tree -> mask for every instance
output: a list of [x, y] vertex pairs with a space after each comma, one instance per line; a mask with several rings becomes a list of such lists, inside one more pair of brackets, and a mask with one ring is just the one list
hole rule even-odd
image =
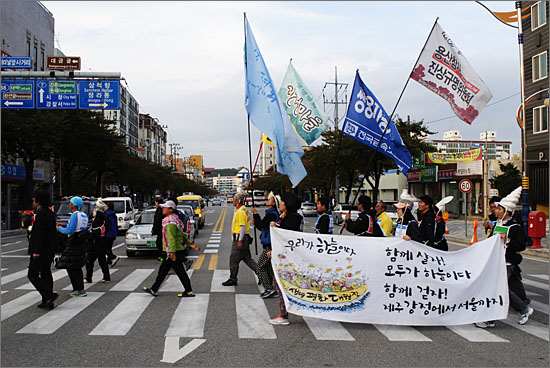
[[502, 174], [495, 176], [495, 185], [501, 195], [502, 196], [506, 195], [511, 192], [519, 186], [521, 186], [521, 174], [518, 168], [512, 163], [508, 163], [504, 164], [499, 164], [500, 169], [502, 172]]

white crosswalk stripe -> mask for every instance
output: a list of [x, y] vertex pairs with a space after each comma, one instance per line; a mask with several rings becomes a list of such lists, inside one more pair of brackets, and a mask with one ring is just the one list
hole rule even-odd
[[266, 307], [264, 301], [256, 295], [250, 294], [235, 294], [238, 334], [239, 338], [262, 339], [277, 339], [274, 328], [269, 323], [270, 317]]
[[529, 276], [544, 280], [548, 281], [550, 280], [550, 276], [549, 275], [541, 274], [529, 274]]
[[385, 336], [391, 341], [433, 341], [427, 337], [414, 328], [410, 326], [379, 325], [375, 324], [373, 326], [381, 333]]
[[1, 277], [1, 281], [0, 283], [1, 285], [5, 285], [6, 284], [22, 278], [26, 277], [27, 275], [28, 270], [26, 269], [20, 271], [4, 276]]
[[549, 290], [549, 284], [531, 280], [529, 279], [523, 278], [523, 284], [528, 285], [544, 290]]
[[522, 331], [537, 337], [546, 340], [544, 341], [549, 341], [550, 336], [549, 328], [548, 330], [548, 325], [544, 325], [535, 321], [531, 318], [527, 323], [523, 325], [519, 325], [517, 321], [519, 317], [514, 313], [509, 313], [507, 319], [501, 321], [505, 323]]
[[333, 321], [316, 318], [308, 317], [303, 317], [304, 320], [313, 334], [317, 340], [327, 340], [350, 341], [356, 341], [353, 337], [345, 328], [342, 324], [336, 321]]
[[211, 284], [211, 292], [235, 292], [235, 286], [224, 286], [223, 287], [222, 282], [226, 281], [229, 278], [230, 272], [229, 270], [214, 270], [214, 272]]
[[9, 291], [2, 290], [1, 293], [2, 294], [6, 293]]
[[154, 272], [154, 269], [136, 269], [126, 277], [115, 285], [115, 286], [110, 289], [112, 291], [133, 291], [137, 289], [150, 274]]
[[[68, 275], [66, 270], [58, 270], [54, 272], [53, 271], [52, 275], [54, 282], [68, 276]], [[35, 290], [35, 287], [30, 282], [23, 285], [16, 288], [16, 289], [21, 290]]]
[[215, 239], [211, 238], [208, 242], [209, 243], [220, 243], [221, 239]]
[[467, 325], [445, 326], [449, 329], [469, 341], [476, 342], [509, 342], [509, 341], [484, 329], [479, 328], [472, 324]]
[[[184, 287], [180, 281], [177, 275], [169, 275], [159, 289], [159, 291], [166, 292], [182, 292], [184, 291]], [[191, 278], [192, 275], [194, 270], [190, 268], [187, 272], [188, 277]]]
[[173, 316], [165, 336], [182, 337], [194, 337], [199, 338], [204, 336], [204, 328], [207, 314], [209, 299], [209, 294], [198, 294], [192, 298], [182, 298]]
[[1, 268], [1, 272], [2, 271], [8, 270], [8, 268]]
[[29, 292], [1, 306], [1, 322], [8, 318], [14, 315], [31, 306], [41, 302], [42, 298], [38, 292]]
[[103, 295], [103, 292], [88, 292], [88, 297], [74, 297], [30, 323], [26, 326], [16, 332], [16, 333], [27, 334], [52, 334], [89, 306]]
[[143, 293], [131, 293], [110, 312], [90, 333], [89, 335], [95, 335], [122, 336], [126, 335], [142, 314], [154, 298], [150, 295]]
[[542, 312], [546, 314], [549, 314], [550, 311], [548, 310], [550, 309], [548, 304], [545, 304], [535, 300], [531, 299], [530, 306], [534, 308], [536, 310]]
[[[103, 274], [101, 270], [96, 270], [92, 275], [92, 283], [84, 283], [84, 290], [86, 290], [98, 283], [102, 278]], [[110, 269], [109, 271], [111, 276], [116, 272], [119, 270], [117, 269]], [[72, 285], [69, 285], [62, 289], [65, 290], [73, 290], [73, 289]]]
[[218, 243], [208, 243], [206, 248], [219, 248], [220, 244]]
[[218, 249], [205, 249], [204, 252], [206, 254], [216, 254], [218, 253]]

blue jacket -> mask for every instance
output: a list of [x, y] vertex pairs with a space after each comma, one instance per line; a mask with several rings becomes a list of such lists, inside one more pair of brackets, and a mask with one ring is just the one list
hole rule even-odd
[[277, 210], [273, 207], [269, 208], [265, 211], [264, 219], [266, 223], [267, 221], [267, 226], [262, 226], [263, 224], [261, 226], [261, 232], [260, 239], [262, 244], [264, 245], [271, 244], [270, 233], [270, 227], [269, 223], [272, 221], [276, 222], [279, 218], [279, 214]]
[[106, 230], [105, 237], [113, 238], [117, 238], [118, 224], [116, 213], [112, 209], [108, 209], [105, 213], [105, 222]]

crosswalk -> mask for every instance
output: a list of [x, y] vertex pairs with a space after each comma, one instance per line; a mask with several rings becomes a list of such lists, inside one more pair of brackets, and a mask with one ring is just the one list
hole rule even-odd
[[[68, 323], [85, 315], [100, 300], [105, 299], [114, 293], [117, 297], [117, 304], [105, 311], [105, 315], [97, 319], [96, 325], [81, 333], [93, 336], [126, 336], [147, 313], [147, 309], [155, 303], [156, 299], [141, 291], [141, 287], [153, 281], [156, 273], [154, 268], [132, 269], [100, 288], [92, 289], [101, 278], [101, 270], [97, 270], [93, 275], [94, 283], [85, 284], [89, 296], [81, 298], [70, 298], [59, 303], [54, 310], [48, 311], [31, 321], [26, 321], [14, 330], [19, 334], [52, 335]], [[171, 319], [165, 334], [166, 338], [205, 338], [206, 334], [205, 328], [209, 311], [209, 305], [224, 295], [233, 294], [236, 319], [236, 336], [241, 339], [273, 340], [279, 338], [280, 327], [269, 325], [270, 314], [269, 309], [273, 310], [277, 302], [276, 299], [266, 300], [259, 298], [258, 293], [238, 293], [236, 286], [222, 286], [221, 283], [229, 278], [229, 270], [214, 269], [209, 292], [198, 293], [195, 298], [183, 298], [169, 310], [164, 311]], [[507, 319], [497, 322], [497, 327], [490, 329], [478, 329], [474, 325], [444, 326], [437, 327], [467, 341], [472, 342], [509, 343], [509, 335], [502, 333], [502, 329], [508, 326], [545, 341], [549, 341], [548, 325], [532, 319], [525, 325], [518, 325], [516, 313], [511, 312]], [[291, 323], [307, 329], [313, 339], [321, 341], [357, 341], [357, 325], [307, 317], [302, 317], [291, 315]], [[371, 329], [390, 342], [432, 342], [433, 335], [428, 328], [407, 326], [375, 325]], [[1, 320], [5, 321], [40, 302], [40, 296], [28, 282], [9, 290], [17, 295], [1, 305]], [[548, 293], [549, 288], [544, 275], [526, 275], [523, 280], [542, 294]], [[159, 291], [163, 293], [182, 292], [182, 286], [176, 275], [169, 275]], [[72, 290], [65, 269], [53, 272], [54, 281], [69, 283], [60, 290]], [[24, 270], [14, 272], [2, 277], [3, 284], [9, 284], [23, 278]], [[538, 312], [548, 316], [549, 305], [533, 299], [531, 304]], [[187, 273], [191, 279], [196, 270], [191, 268]], [[111, 274], [122, 273], [120, 269], [111, 269]], [[529, 295], [536, 294], [530, 290]]]

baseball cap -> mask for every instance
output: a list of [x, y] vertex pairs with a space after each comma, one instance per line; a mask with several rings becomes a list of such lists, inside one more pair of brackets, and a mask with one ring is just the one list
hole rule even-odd
[[160, 207], [167, 208], [169, 208], [176, 209], [176, 205], [173, 200], [169, 200], [162, 204], [160, 204]]

